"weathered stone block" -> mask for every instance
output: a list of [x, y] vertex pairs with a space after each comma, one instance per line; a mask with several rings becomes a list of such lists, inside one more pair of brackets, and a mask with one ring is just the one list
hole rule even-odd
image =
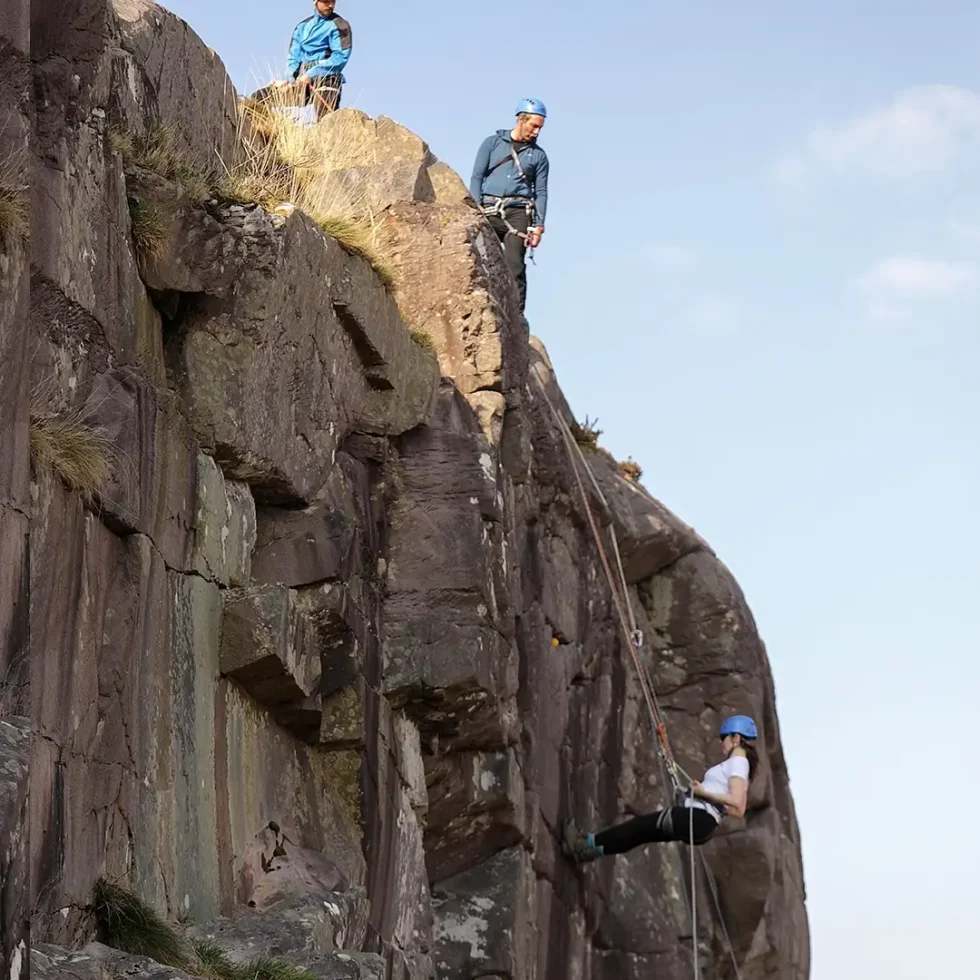
[[515, 980], [531, 980], [534, 974], [535, 958], [536, 885], [529, 857], [522, 848], [517, 847], [502, 851], [484, 863], [433, 887], [435, 930], [434, 958], [440, 977], [446, 980], [474, 980], [496, 974]]
[[199, 453], [197, 459], [197, 482], [193, 548], [193, 567], [196, 572], [224, 586], [241, 586], [249, 584], [251, 579], [252, 555], [256, 538], [256, 513], [254, 501], [247, 484], [236, 481], [226, 480], [221, 470], [210, 456]]
[[344, 508], [344, 500], [318, 502], [301, 510], [289, 510], [274, 508], [260, 508], [257, 515], [259, 528], [253, 566], [256, 580], [261, 582], [280, 583], [293, 587], [305, 586], [327, 581], [346, 580], [350, 578], [356, 558], [358, 535], [353, 505]]
[[423, 727], [456, 737], [504, 742], [513, 735], [507, 705], [516, 693], [516, 663], [510, 637], [513, 623], [504, 612], [510, 600], [503, 588], [504, 544], [500, 525], [502, 497], [498, 493], [493, 458], [472, 411], [454, 390], [443, 386], [435, 405], [431, 424], [398, 440], [399, 464], [391, 479], [399, 494], [389, 513], [390, 524], [383, 634], [383, 690], [397, 706], [412, 703], [412, 712]]
[[151, 209], [161, 221], [160, 246], [151, 252], [138, 254], [140, 273], [146, 286], [159, 292], [170, 291], [225, 296], [238, 277], [247, 258], [243, 233], [238, 227], [221, 221], [189, 196], [182, 186], [138, 166], [128, 165], [126, 171], [127, 196], [134, 207]]
[[83, 410], [83, 418], [109, 440], [110, 481], [98, 494], [104, 520], [116, 530], [125, 533], [143, 533], [151, 539], [170, 567], [190, 571], [193, 539], [197, 452], [191, 430], [178, 410], [172, 394], [168, 390], [155, 388], [132, 370], [110, 371], [98, 377]]
[[442, 161], [437, 161], [428, 166], [428, 174], [434, 191], [436, 204], [451, 205], [461, 204], [469, 198], [469, 191], [463, 180], [449, 165]]
[[237, 99], [234, 87], [219, 57], [182, 19], [151, 0], [112, 0], [119, 36], [119, 46], [136, 69], [119, 78], [115, 89], [123, 102], [128, 95], [131, 100], [130, 118], [146, 119], [148, 107], [152, 105], [157, 122], [175, 130], [189, 161], [201, 168], [235, 167], [239, 154]]
[[238, 208], [249, 259], [226, 299], [205, 298], [188, 317], [186, 328], [168, 344], [168, 359], [203, 445], [211, 449], [227, 475], [247, 481], [261, 503], [311, 502], [324, 485], [334, 464], [336, 450], [347, 434], [357, 428], [376, 433], [400, 433], [418, 424], [426, 415], [437, 378], [437, 366], [411, 339], [394, 305], [364, 260], [349, 255], [300, 212], [275, 220], [256, 208]]
[[616, 531], [627, 582], [632, 585], [648, 578], [682, 557], [695, 551], [709, 550], [706, 542], [690, 527], [649, 494], [644, 487], [625, 478], [614, 463], [602, 453], [589, 456], [589, 463], [609, 506]]
[[480, 390], [506, 393], [523, 386], [528, 364], [527, 325], [519, 311], [515, 284], [505, 266], [499, 242], [483, 216], [470, 204], [396, 204], [386, 212], [384, 226], [392, 241], [392, 252], [400, 277], [399, 302], [409, 321], [421, 325], [434, 341], [443, 375], [451, 378], [464, 396]]
[[225, 593], [221, 640], [220, 666], [222, 674], [232, 677], [257, 701], [269, 709], [283, 726], [304, 734], [319, 728], [320, 704], [316, 696], [321, 674], [321, 665], [313, 626], [300, 608], [292, 591], [282, 586], [253, 586], [242, 589], [232, 589]]
[[426, 767], [427, 793], [430, 803], [426, 824], [426, 865], [430, 881], [441, 881], [480, 863], [502, 849], [518, 843], [523, 838], [525, 817], [524, 781], [516, 749], [494, 752], [463, 752], [428, 760]]

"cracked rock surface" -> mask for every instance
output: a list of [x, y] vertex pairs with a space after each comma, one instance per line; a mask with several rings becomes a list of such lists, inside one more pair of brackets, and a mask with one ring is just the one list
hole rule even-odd
[[[188, 160], [201, 167], [238, 154], [235, 92], [220, 60], [183, 21], [148, 0], [78, 0], [33, 11], [30, 58], [24, 37], [4, 41], [4, 70], [22, 86], [1, 85], [4, 147], [31, 134], [33, 238], [0, 249], [0, 451], [12, 465], [0, 468], [0, 650], [4, 680], [0, 735], [3, 957], [26, 975], [28, 909], [36, 975], [86, 980], [182, 974], [100, 944], [86, 907], [100, 875], [123, 884], [194, 937], [216, 941], [235, 962], [275, 956], [327, 980], [681, 980], [692, 973], [686, 853], [672, 844], [575, 869], [560, 856], [557, 833], [564, 818], [592, 828], [662, 806], [666, 796], [647, 719], [565, 441], [552, 412], [573, 421], [543, 344], [529, 335], [495, 239], [456, 175], [403, 126], [344, 109], [320, 123], [340, 147], [354, 131], [359, 150], [337, 155], [326, 182], [363, 182], [401, 284], [393, 297], [365, 259], [349, 254], [300, 211], [284, 216], [213, 197], [199, 204], [176, 182], [121, 158], [111, 133], [173, 127]], [[615, 530], [647, 666], [662, 701], [679, 761], [691, 773], [713, 762], [719, 719], [748, 712], [759, 721], [762, 762], [745, 821], [729, 822], [703, 851], [745, 980], [807, 980], [808, 932], [799, 837], [768, 660], [741, 588], [707, 543], [600, 449], [586, 453], [599, 489], [587, 489], [607, 549]], [[71, 488], [56, 469], [29, 465], [30, 415], [71, 420], [103, 446], [110, 478], [87, 493]], [[131, 210], [140, 201], [170, 208], [165, 247], [151, 261], [135, 247]], [[704, 980], [729, 977], [721, 921], [707, 903], [699, 911]]]

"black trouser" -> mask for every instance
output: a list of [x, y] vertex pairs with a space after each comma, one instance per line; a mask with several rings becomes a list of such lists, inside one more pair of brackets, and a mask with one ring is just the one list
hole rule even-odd
[[342, 84], [341, 75], [324, 75], [312, 77], [305, 89], [305, 104], [315, 103], [317, 120], [326, 114], [339, 108], [340, 104]]
[[[523, 313], [526, 299], [526, 269], [525, 262], [526, 240], [509, 231], [502, 218], [497, 215], [489, 215], [489, 222], [503, 245], [505, 261], [508, 268], [515, 280], [518, 288], [521, 312]], [[507, 221], [519, 232], [527, 233], [530, 217], [525, 207], [513, 207], [506, 210]]]
[[693, 819], [693, 837], [695, 845], [702, 844], [711, 838], [718, 826], [714, 817], [704, 809], [675, 806], [651, 814], [639, 816], [623, 823], [609, 828], [595, 835], [595, 843], [603, 848], [604, 853], [608, 855], [623, 853], [646, 843], [659, 843], [671, 841], [690, 843]]

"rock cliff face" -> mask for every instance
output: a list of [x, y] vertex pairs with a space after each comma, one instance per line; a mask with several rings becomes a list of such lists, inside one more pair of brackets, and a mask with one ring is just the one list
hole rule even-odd
[[[5, 676], [0, 738], [3, 951], [11, 978], [25, 967], [28, 915], [38, 976], [152, 974], [156, 967], [97, 945], [88, 907], [96, 880], [104, 875], [239, 958], [272, 953], [328, 978], [391, 980], [679, 980], [692, 974], [686, 852], [672, 844], [575, 869], [559, 856], [556, 830], [566, 816], [591, 827], [661, 806], [665, 796], [648, 723], [563, 437], [542, 391], [573, 422], [541, 344], [529, 338], [495, 240], [455, 175], [402, 127], [344, 110], [321, 125], [361, 127], [372, 150], [330, 178], [364, 183], [389, 237], [400, 284], [394, 299], [365, 260], [346, 251], [307, 216], [189, 195], [179, 182], [123, 159], [111, 134], [171, 128], [186, 159], [206, 167], [239, 154], [236, 94], [218, 58], [179, 19], [146, 0], [76, 0], [32, 8], [29, 65], [26, 22], [3, 45], [3, 155], [30, 141], [32, 237], [3, 240], [0, 373], [0, 531], [0, 654]], [[810, 963], [799, 840], [766, 654], [739, 586], [705, 542], [600, 452], [587, 453], [608, 508], [593, 494], [605, 539], [616, 530], [647, 659], [681, 764], [695, 772], [713, 758], [719, 717], [744, 710], [760, 720], [763, 762], [745, 822], [731, 822], [704, 851], [743, 978], [806, 980]], [[86, 494], [28, 450], [28, 417], [35, 435], [61, 422], [90, 436], [82, 451], [106, 456], [106, 480]], [[704, 876], [698, 885], [703, 977], [733, 975]], [[164, 203], [168, 217], [161, 249], [140, 250], [139, 208]], [[406, 322], [429, 334], [435, 354], [413, 339]]]

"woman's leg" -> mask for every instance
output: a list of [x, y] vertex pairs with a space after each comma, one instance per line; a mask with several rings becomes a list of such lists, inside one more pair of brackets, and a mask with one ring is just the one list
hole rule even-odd
[[690, 842], [692, 833], [695, 845], [702, 844], [712, 836], [717, 826], [715, 819], [703, 809], [674, 806], [648, 815], [640, 816], [602, 831], [594, 835], [593, 844], [600, 854], [609, 855], [624, 853], [644, 844], [672, 841]]

